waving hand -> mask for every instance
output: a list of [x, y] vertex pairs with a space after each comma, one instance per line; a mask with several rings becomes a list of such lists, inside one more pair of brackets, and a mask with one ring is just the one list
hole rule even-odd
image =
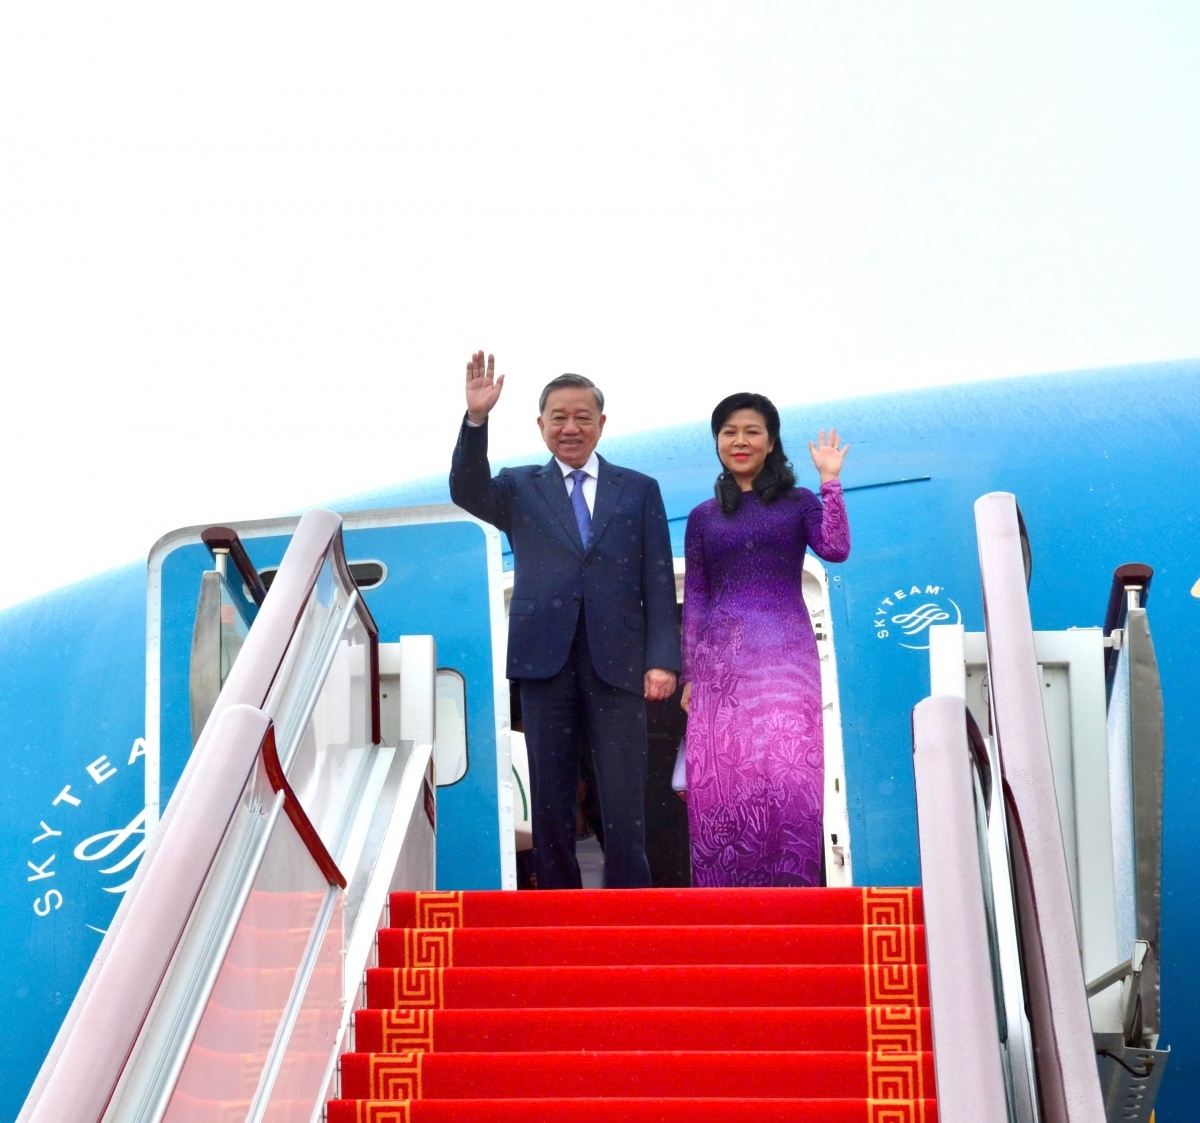
[[839, 440], [836, 429], [831, 429], [827, 441], [825, 430], [821, 430], [817, 443], [809, 442], [810, 453], [814, 464], [818, 471], [822, 483], [837, 479], [842, 468], [844, 458], [850, 447], [848, 444], [839, 448]]
[[466, 398], [468, 419], [474, 424], [482, 424], [498, 400], [504, 381], [504, 375], [494, 378], [494, 356], [488, 354], [485, 367], [483, 350], [475, 353], [468, 362], [466, 368]]

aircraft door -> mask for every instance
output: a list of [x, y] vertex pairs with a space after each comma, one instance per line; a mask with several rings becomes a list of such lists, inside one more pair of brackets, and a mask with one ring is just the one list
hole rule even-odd
[[[433, 635], [438, 653], [436, 774], [437, 884], [442, 889], [495, 888], [515, 885], [508, 699], [503, 663], [500, 534], [451, 505], [344, 514], [345, 553], [360, 591], [378, 625], [381, 642], [395, 642], [403, 635]], [[193, 712], [193, 655], [205, 659], [210, 679], [237, 649], [229, 626], [213, 631], [214, 610], [235, 620], [253, 612], [253, 598], [231, 568], [223, 581], [247, 596], [234, 614], [217, 594], [213, 558], [195, 527], [166, 536], [151, 553], [147, 669], [147, 806], [155, 822], [185, 766], [193, 744], [193, 722], [204, 714]], [[240, 523], [233, 528], [268, 589], [298, 519]]]

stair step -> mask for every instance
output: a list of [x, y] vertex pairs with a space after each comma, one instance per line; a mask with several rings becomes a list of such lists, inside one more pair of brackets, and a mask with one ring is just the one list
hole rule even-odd
[[690, 1098], [593, 1098], [458, 1099], [398, 1101], [334, 1100], [328, 1105], [328, 1123], [601, 1123], [605, 1121], [624, 1123], [876, 1123], [879, 1119], [903, 1123], [938, 1123], [937, 1107], [933, 1099], [867, 1103], [864, 1099]]
[[[441, 1053], [575, 1050], [712, 1050], [865, 1051], [869, 1043], [868, 1025], [862, 1007], [772, 1007], [742, 1008], [602, 1007], [589, 1009], [539, 1008], [486, 1010], [360, 1010], [356, 1012], [355, 1039], [358, 1052], [402, 1052], [421, 1049]], [[919, 1010], [920, 1042], [932, 1042], [928, 1008]]]
[[[872, 1058], [867, 1052], [705, 1051], [626, 1051], [620, 1052], [560, 1051], [521, 1053], [461, 1053], [347, 1054], [342, 1061], [342, 1095], [348, 1099], [397, 1099], [574, 1098], [594, 1096], [643, 1097], [764, 1097], [827, 1098], [869, 1095]], [[932, 1053], [890, 1055], [890, 1068], [905, 1068], [908, 1085], [915, 1091], [925, 1085], [932, 1088], [934, 1079]]]
[[[379, 964], [380, 968], [423, 966], [485, 967], [645, 965], [766, 965], [771, 964], [862, 965], [866, 958], [862, 923], [850, 925], [640, 925], [558, 926], [440, 929], [385, 929], [379, 932]], [[924, 927], [914, 926], [914, 954], [917, 963], [925, 962]]]
[[781, 1123], [937, 1123], [920, 889], [771, 889], [599, 890], [518, 893], [497, 891], [394, 893], [390, 899], [390, 926], [378, 936], [379, 966], [367, 971], [366, 1008], [355, 1012], [356, 1052], [342, 1057], [339, 1100], [330, 1103], [327, 1123], [594, 1123], [605, 1120], [651, 1123], [774, 1121]]
[[868, 908], [877, 908], [892, 894], [911, 915], [906, 923], [921, 924], [920, 889], [891, 890], [808, 888], [770, 888], [718, 889], [559, 890], [530, 892], [480, 891], [433, 893], [394, 892], [390, 899], [390, 926], [396, 928], [473, 927], [721, 924], [725, 925], [812, 924], [861, 925], [867, 920]]
[[[688, 1006], [863, 1006], [868, 1003], [868, 970], [861, 966], [773, 966], [686, 966], [435, 968], [372, 968], [367, 971], [367, 1005], [377, 1009], [419, 1008], [448, 1009], [527, 1007], [562, 1008]], [[896, 996], [895, 1001], [928, 1006], [926, 968], [918, 966], [896, 968], [908, 997]]]

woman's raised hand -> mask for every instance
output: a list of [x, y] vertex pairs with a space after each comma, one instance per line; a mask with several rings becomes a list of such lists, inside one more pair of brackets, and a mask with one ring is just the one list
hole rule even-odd
[[819, 474], [822, 483], [837, 479], [842, 468], [844, 458], [850, 447], [849, 443], [839, 448], [839, 440], [836, 429], [831, 429], [827, 441], [825, 429], [820, 431], [818, 442], [809, 442], [810, 454]]
[[498, 400], [501, 392], [505, 376], [501, 374], [497, 380], [494, 375], [494, 355], [487, 355], [485, 368], [484, 354], [482, 350], [475, 353], [468, 362], [466, 368], [466, 396], [468, 420], [477, 425], [482, 424]]

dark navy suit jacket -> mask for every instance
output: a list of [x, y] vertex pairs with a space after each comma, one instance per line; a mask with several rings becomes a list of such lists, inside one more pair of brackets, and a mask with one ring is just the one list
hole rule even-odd
[[583, 544], [561, 471], [556, 462], [504, 469], [493, 479], [487, 457], [488, 424], [471, 428], [464, 421], [452, 461], [450, 492], [454, 503], [508, 535], [514, 553], [515, 575], [510, 611], [507, 675], [511, 679], [548, 679], [564, 668], [576, 632], [579, 612], [584, 611], [587, 638], [594, 669], [603, 682], [642, 695], [645, 671], [654, 668], [680, 670], [680, 643], [671, 548], [665, 510], [657, 482], [644, 474], [600, 460], [589, 545]]

